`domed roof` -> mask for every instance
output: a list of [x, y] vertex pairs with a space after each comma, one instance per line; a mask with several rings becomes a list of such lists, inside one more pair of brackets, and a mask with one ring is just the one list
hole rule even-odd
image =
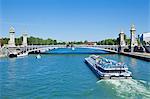
[[10, 33], [15, 33], [15, 29], [11, 26], [9, 32]]

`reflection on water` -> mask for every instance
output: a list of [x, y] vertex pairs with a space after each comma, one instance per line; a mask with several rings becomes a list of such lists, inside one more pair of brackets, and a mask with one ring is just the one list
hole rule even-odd
[[117, 95], [118, 96], [122, 98], [127, 98], [134, 99], [132, 98], [137, 99], [137, 98], [140, 99], [138, 98], [150, 99], [150, 82], [143, 81], [141, 80], [127, 79], [124, 79], [120, 80], [103, 80], [97, 81], [98, 84], [109, 87], [110, 89], [111, 91], [111, 89], [115, 91]]
[[131, 58], [131, 62], [130, 62], [132, 66], [135, 66], [137, 63], [135, 58]]
[[16, 72], [17, 74], [16, 70], [16, 66], [12, 64], [13, 65], [9, 65], [8, 68], [8, 73], [7, 71], [8, 75], [8, 79], [10, 80], [14, 80], [16, 77]]
[[120, 56], [117, 57], [121, 59], [119, 60], [122, 62], [124, 62], [124, 57], [120, 55]]

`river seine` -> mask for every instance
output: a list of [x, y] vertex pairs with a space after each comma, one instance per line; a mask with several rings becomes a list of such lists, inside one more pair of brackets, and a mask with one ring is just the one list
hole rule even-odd
[[[60, 50], [59, 48], [48, 54], [41, 54], [41, 59], [36, 59], [36, 55], [34, 54], [21, 58], [1, 58], [0, 61], [0, 99], [126, 99], [130, 98], [135, 99], [150, 99], [150, 62], [148, 62], [141, 60], [129, 57], [116, 54], [109, 54], [103, 51], [97, 54], [101, 55], [101, 56], [121, 62], [127, 63], [129, 69], [133, 74], [133, 79], [123, 80], [99, 80], [84, 62], [84, 58], [92, 54], [67, 53], [69, 54], [57, 53], [53, 52], [60, 52], [65, 51], [64, 49]], [[92, 50], [91, 53], [97, 53]], [[72, 49], [75, 51], [80, 49]]]

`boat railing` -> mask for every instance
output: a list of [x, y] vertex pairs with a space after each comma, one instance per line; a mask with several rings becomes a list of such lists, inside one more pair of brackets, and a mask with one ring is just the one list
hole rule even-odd
[[127, 65], [123, 63], [119, 63], [115, 62], [117, 63], [111, 62], [108, 63], [100, 60], [99, 59], [98, 64], [102, 66], [102, 67], [106, 67], [117, 68], [127, 68]]
[[117, 62], [113, 60], [108, 60], [110, 59], [100, 57], [95, 55], [91, 55], [91, 58], [95, 60], [97, 64], [98, 63], [100, 65], [102, 66], [100, 67], [107, 68], [127, 68], [127, 65], [122, 62]]

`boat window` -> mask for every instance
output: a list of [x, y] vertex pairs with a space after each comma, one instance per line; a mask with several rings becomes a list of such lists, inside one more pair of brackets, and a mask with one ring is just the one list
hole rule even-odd
[[124, 70], [107, 70], [104, 72], [109, 73], [122, 73], [126, 71]]

